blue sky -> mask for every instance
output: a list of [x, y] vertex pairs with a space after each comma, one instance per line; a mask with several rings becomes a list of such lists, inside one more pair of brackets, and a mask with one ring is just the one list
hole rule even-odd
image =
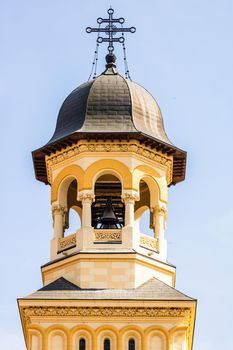
[[[137, 27], [136, 34], [127, 36], [126, 44], [131, 77], [153, 94], [161, 108], [167, 133], [174, 144], [188, 152], [186, 181], [169, 189], [169, 204], [167, 237], [169, 261], [177, 266], [176, 288], [198, 299], [198, 304], [194, 350], [232, 349], [232, 295], [233, 291], [232, 264], [233, 229], [232, 176], [233, 126], [232, 115], [233, 49], [232, 42], [233, 20], [233, 2], [229, 0], [154, 0], [136, 1], [111, 0], [116, 16], [124, 16], [128, 25]], [[62, 102], [69, 92], [88, 78], [95, 46], [95, 36], [85, 34], [85, 26], [94, 25], [97, 17], [106, 15], [110, 1], [39, 0], [0, 0], [0, 41], [1, 45], [0, 66], [1, 149], [2, 149], [0, 178], [1, 182], [1, 271], [0, 330], [1, 348], [5, 350], [25, 350], [16, 302], [16, 298], [27, 294], [41, 287], [40, 266], [49, 260], [49, 243], [52, 233], [49, 187], [35, 180], [30, 152], [46, 143], [53, 133], [58, 112]], [[100, 47], [98, 72], [103, 71], [106, 46]], [[122, 53], [117, 49], [119, 68], [122, 72]]]

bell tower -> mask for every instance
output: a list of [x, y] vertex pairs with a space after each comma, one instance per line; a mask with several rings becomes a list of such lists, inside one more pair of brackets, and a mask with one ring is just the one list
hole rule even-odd
[[[54, 135], [46, 145], [32, 153], [36, 178], [51, 187], [51, 213], [53, 220], [53, 231], [50, 243], [50, 261], [41, 267], [43, 287], [38, 291], [18, 301], [27, 349], [32, 350], [187, 350], [192, 348], [196, 301], [175, 289], [175, 267], [167, 262], [167, 248], [165, 235], [167, 211], [167, 188], [185, 179], [186, 153], [172, 144], [165, 133], [161, 112], [157, 103], [147, 90], [127, 78], [123, 78], [117, 70], [113, 44], [118, 40], [111, 35], [118, 32], [114, 23], [123, 23], [124, 18], [113, 19], [113, 9], [108, 9], [109, 20], [97, 19], [99, 24], [110, 21], [103, 31], [108, 34], [108, 53], [106, 57], [106, 69], [101, 75], [79, 86], [64, 101], [59, 112]], [[140, 218], [147, 209], [150, 213], [149, 225], [154, 235], [149, 235], [140, 230]], [[80, 226], [67, 235], [72, 209], [79, 219]], [[89, 26], [87, 32], [98, 31]], [[133, 32], [133, 27], [124, 30]], [[99, 35], [97, 41], [101, 42]]]

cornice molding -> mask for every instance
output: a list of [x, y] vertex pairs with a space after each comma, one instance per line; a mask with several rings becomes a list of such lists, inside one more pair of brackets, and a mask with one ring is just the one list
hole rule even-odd
[[93, 153], [104, 152], [110, 152], [114, 153], [121, 152], [128, 152], [136, 154], [144, 157], [150, 160], [154, 161], [167, 168], [166, 175], [168, 185], [172, 182], [173, 170], [173, 160], [171, 156], [167, 156], [159, 152], [158, 152], [136, 142], [118, 142], [114, 141], [110, 142], [93, 142], [83, 143], [79, 141], [78, 143], [72, 146], [66, 148], [60, 151], [57, 151], [49, 156], [46, 156], [46, 164], [47, 174], [50, 184], [52, 180], [52, 167], [55, 165], [64, 163], [66, 161], [71, 159], [76, 156], [85, 152]]

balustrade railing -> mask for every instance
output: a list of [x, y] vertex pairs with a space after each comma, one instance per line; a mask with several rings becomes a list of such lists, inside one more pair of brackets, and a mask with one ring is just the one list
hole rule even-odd
[[147, 235], [141, 234], [140, 237], [140, 246], [156, 251], [158, 251], [157, 247], [158, 243], [158, 240], [156, 238], [150, 237]]
[[76, 233], [75, 233], [73, 234], [72, 234], [66, 237], [60, 238], [59, 237], [58, 244], [58, 252], [61, 252], [74, 247], [76, 246]]
[[122, 241], [122, 234], [121, 229], [97, 229], [95, 230], [94, 231], [94, 243], [121, 243]]

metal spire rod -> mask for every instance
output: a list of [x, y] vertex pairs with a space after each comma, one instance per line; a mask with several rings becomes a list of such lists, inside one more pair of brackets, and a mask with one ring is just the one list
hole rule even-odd
[[[97, 41], [99, 43], [108, 42], [108, 49], [109, 53], [113, 53], [114, 49], [114, 47], [113, 43], [118, 42], [122, 44], [123, 44], [125, 40], [124, 36], [117, 37], [113, 37], [118, 33], [121, 33], [126, 32], [135, 33], [137, 28], [133, 27], [127, 28], [123, 28], [123, 24], [125, 21], [125, 19], [121, 17], [122, 18], [113, 18], [114, 9], [110, 8], [108, 10], [109, 17], [108, 19], [98, 18], [97, 21], [99, 28], [95, 28], [87, 27], [86, 30], [87, 33], [97, 32], [98, 33], [104, 33], [109, 37], [104, 37], [98, 36]], [[118, 28], [114, 23], [120, 23], [122, 27]], [[103, 28], [100, 27], [102, 23], [107, 23], [107, 25]]]

